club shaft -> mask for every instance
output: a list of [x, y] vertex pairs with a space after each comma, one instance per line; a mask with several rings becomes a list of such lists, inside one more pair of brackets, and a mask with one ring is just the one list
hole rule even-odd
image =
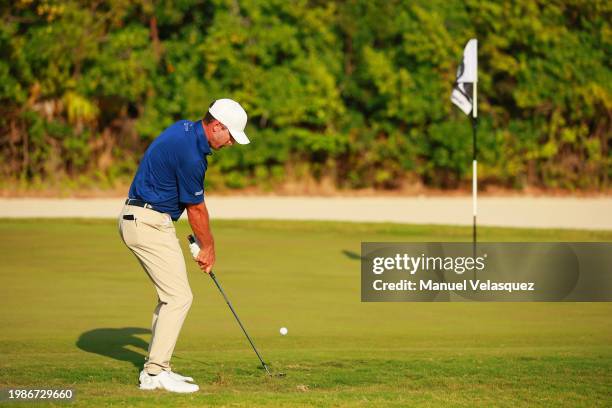
[[242, 323], [234, 309], [230, 301], [219, 283], [216, 278], [216, 277], [212, 271], [209, 275], [210, 276], [221, 293], [234, 316], [239, 325], [249, 342], [260, 361], [262, 365], [268, 374], [271, 375], [270, 371], [267, 365], [259, 353], [255, 345]]

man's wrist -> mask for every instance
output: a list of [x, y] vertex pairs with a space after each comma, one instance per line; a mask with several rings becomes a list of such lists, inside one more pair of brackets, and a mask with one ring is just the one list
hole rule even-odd
[[204, 243], [202, 244], [201, 245], [201, 250], [202, 250], [206, 252], [214, 252], [215, 248], [214, 249], [214, 244], [212, 245]]

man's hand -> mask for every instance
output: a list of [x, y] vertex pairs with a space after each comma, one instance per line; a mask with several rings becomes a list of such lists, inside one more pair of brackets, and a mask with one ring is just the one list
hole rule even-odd
[[213, 268], [215, 261], [215, 251], [213, 246], [208, 248], [202, 248], [198, 254], [197, 258], [195, 259], [198, 265], [203, 272], [210, 274]]
[[200, 244], [201, 248], [200, 251], [195, 259], [201, 270], [207, 273], [212, 272], [212, 269], [215, 262], [215, 255], [214, 240], [210, 231], [209, 218], [208, 212], [204, 203], [192, 205], [187, 205], [187, 213], [190, 224], [195, 235]]

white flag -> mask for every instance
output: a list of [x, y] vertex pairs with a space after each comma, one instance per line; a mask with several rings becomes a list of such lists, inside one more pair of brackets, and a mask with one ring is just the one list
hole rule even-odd
[[[456, 105], [468, 116], [473, 110], [476, 102], [474, 96], [474, 91], [477, 81], [477, 70], [478, 66], [477, 51], [477, 39], [470, 39], [465, 47], [463, 55], [463, 59], [457, 70], [457, 79], [451, 95], [451, 101]], [[476, 116], [474, 110], [474, 117]]]

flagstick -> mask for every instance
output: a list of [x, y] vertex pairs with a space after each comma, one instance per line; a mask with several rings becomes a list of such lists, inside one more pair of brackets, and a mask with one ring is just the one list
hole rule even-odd
[[[477, 112], [477, 82], [474, 82], [473, 87], [473, 107], [472, 111], [473, 115], [472, 119], [473, 135], [473, 167], [472, 188], [473, 210], [473, 257], [476, 258], [477, 229], [477, 127], [478, 123]], [[475, 268], [474, 270], [474, 279], [475, 277]]]
[[473, 116], [472, 120], [473, 130], [473, 181], [472, 185], [473, 195], [473, 240], [475, 244], [477, 237], [476, 225], [477, 213], [477, 126], [478, 122], [477, 117], [477, 89], [477, 82], [475, 82], [473, 88], [473, 99], [474, 103], [473, 108]]

